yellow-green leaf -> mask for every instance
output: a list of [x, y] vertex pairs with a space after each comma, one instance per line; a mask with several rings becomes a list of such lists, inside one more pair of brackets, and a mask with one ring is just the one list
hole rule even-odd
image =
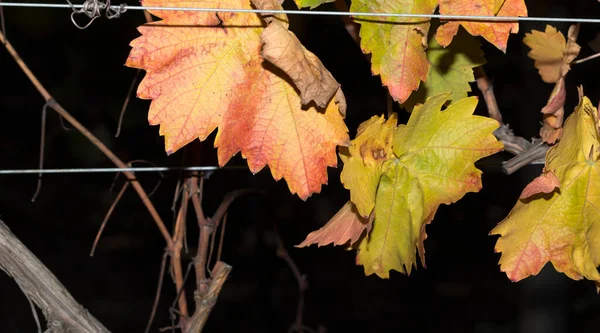
[[344, 168], [341, 174], [341, 180], [345, 187], [350, 190], [352, 202], [356, 205], [359, 213], [364, 217], [368, 217], [371, 213], [375, 205], [375, 197], [381, 173], [381, 166], [384, 161], [393, 156], [392, 145], [392, 135], [397, 126], [397, 116], [394, 114], [389, 120], [385, 121], [384, 117], [375, 116], [361, 124], [356, 137], [352, 142], [351, 147], [342, 147], [340, 156], [344, 164]]
[[360, 241], [357, 263], [365, 266], [366, 275], [376, 273], [379, 277], [388, 278], [390, 269], [410, 273], [411, 267], [416, 266], [415, 251], [419, 250], [422, 263], [424, 265], [424, 251], [423, 242], [426, 237], [425, 227], [433, 218], [440, 204], [449, 204], [458, 200], [468, 192], [477, 192], [481, 187], [481, 171], [474, 167], [474, 161], [499, 151], [503, 145], [496, 140], [492, 133], [499, 125], [496, 121], [489, 118], [473, 115], [477, 101], [475, 97], [462, 99], [441, 112], [442, 107], [449, 97], [449, 93], [429, 98], [424, 104], [415, 106], [408, 124], [399, 126], [395, 131], [392, 146], [395, 156], [382, 164], [382, 176], [378, 187], [375, 205], [375, 218], [370, 235]]
[[545, 264], [550, 261], [556, 270], [564, 273], [571, 278], [578, 280], [584, 277], [594, 281], [600, 287], [600, 275], [596, 267], [600, 264], [600, 185], [600, 138], [598, 132], [598, 112], [587, 97], [583, 97], [574, 113], [565, 122], [561, 141], [549, 150], [546, 157], [546, 170], [555, 174], [560, 183], [560, 187], [549, 193], [540, 193], [518, 201], [508, 216], [493, 229], [490, 233], [500, 235], [495, 248], [496, 252], [501, 252], [500, 269], [513, 281], [518, 281], [529, 276], [538, 274]]
[[387, 169], [381, 178], [377, 192], [374, 227], [368, 238], [361, 241], [358, 248], [357, 263], [364, 265], [366, 275], [376, 274], [383, 278], [389, 278], [389, 269], [394, 269], [406, 274], [410, 274], [413, 265], [416, 265], [415, 247], [419, 240], [423, 215], [424, 201], [423, 192], [418, 181], [398, 159], [389, 162]]
[[[353, 19], [361, 25], [360, 34], [362, 51], [367, 54], [372, 54], [371, 61], [373, 74], [380, 75], [384, 85], [388, 87], [391, 96], [400, 103], [404, 103], [411, 93], [418, 88], [420, 81], [426, 81], [429, 65], [425, 52], [426, 40], [430, 24], [429, 19], [420, 18], [364, 17], [357, 16]], [[416, 14], [432, 14], [437, 5], [437, 0], [413, 0], [403, 1], [393, 0], [387, 1], [353, 0], [350, 8], [351, 12], [405, 13]]]
[[406, 102], [402, 106], [410, 112], [416, 103], [423, 103], [430, 97], [448, 92], [452, 93], [450, 99], [450, 103], [466, 97], [471, 90], [469, 83], [475, 80], [473, 73], [473, 68], [486, 64], [479, 43], [470, 35], [460, 28], [459, 34], [455, 37], [449, 46], [445, 48], [439, 45], [431, 33], [430, 36], [426, 53], [430, 67], [427, 80], [420, 85], [418, 90], [411, 94]]

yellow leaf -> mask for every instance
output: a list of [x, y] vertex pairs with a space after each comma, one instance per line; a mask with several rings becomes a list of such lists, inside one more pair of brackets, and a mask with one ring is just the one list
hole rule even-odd
[[345, 147], [341, 148], [340, 157], [344, 163], [344, 167], [341, 176], [341, 180], [345, 188], [351, 191], [351, 200], [356, 206], [361, 216], [368, 217], [371, 213], [375, 205], [375, 197], [381, 173], [381, 164], [389, 158], [393, 158], [392, 143], [392, 136], [397, 124], [397, 116], [394, 114], [389, 120], [385, 121], [384, 117], [375, 116], [360, 125], [357, 134], [350, 147]]
[[530, 33], [527, 33], [523, 41], [531, 50], [527, 55], [534, 60], [534, 65], [538, 70], [543, 81], [549, 83], [555, 83], [569, 71], [571, 62], [576, 58], [579, 53], [580, 48], [578, 44], [574, 41], [567, 42], [563, 34], [548, 24], [544, 32], [534, 30]]
[[142, 5], [152, 6], [215, 8], [215, 12], [167, 11], [151, 11], [163, 20], [139, 27], [142, 36], [131, 42], [132, 49], [125, 65], [143, 69], [148, 72], [138, 87], [138, 97], [152, 100], [148, 117], [151, 125], [160, 125], [160, 134], [165, 136], [166, 153], [173, 153], [196, 138], [204, 140], [218, 127], [215, 145], [218, 149], [219, 165], [224, 165], [232, 156], [241, 151], [243, 157], [247, 158], [250, 170], [255, 173], [268, 165], [275, 180], [285, 178], [292, 193], [297, 193], [303, 199], [320, 190], [327, 181], [327, 167], [337, 165], [336, 146], [349, 144], [347, 130], [336, 101], [329, 102], [324, 108], [310, 107], [303, 108], [300, 96], [287, 76], [261, 57], [262, 37], [266, 25], [257, 14], [218, 12], [218, 8], [253, 9], [249, 1], [238, 0], [210, 1], [206, 0], [184, 1], [143, 0]]
[[597, 128], [598, 112], [587, 97], [583, 97], [575, 111], [565, 122], [561, 141], [549, 150], [546, 157], [546, 170], [555, 174], [560, 182], [560, 187], [547, 194], [541, 193], [518, 201], [508, 216], [493, 229], [490, 233], [500, 235], [495, 248], [496, 252], [501, 252], [500, 269], [513, 281], [518, 281], [531, 275], [536, 275], [549, 260], [555, 269], [576, 280], [584, 277], [594, 281], [600, 286], [600, 275], [596, 268], [600, 263], [600, 165], [600, 139]]

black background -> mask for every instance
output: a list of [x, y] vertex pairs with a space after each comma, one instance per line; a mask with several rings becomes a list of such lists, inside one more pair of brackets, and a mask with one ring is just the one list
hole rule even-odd
[[[590, 281], [572, 281], [547, 266], [540, 275], [512, 284], [497, 267], [499, 255], [494, 253], [495, 238], [487, 235], [494, 225], [506, 216], [526, 183], [540, 173], [540, 166], [530, 166], [509, 177], [499, 171], [500, 162], [510, 157], [505, 153], [481, 161], [484, 188], [479, 194], [468, 194], [455, 205], [441, 207], [433, 223], [427, 228], [427, 270], [420, 267], [408, 277], [393, 271], [389, 280], [364, 275], [362, 267], [354, 265], [354, 254], [337, 247], [294, 249], [309, 232], [322, 226], [350, 197], [339, 182], [339, 169], [329, 169], [329, 185], [305, 202], [290, 194], [284, 181], [274, 182], [267, 168], [253, 177], [248, 171], [221, 170], [214, 173], [206, 183], [205, 210], [210, 216], [226, 192], [243, 187], [267, 191], [267, 198], [243, 198], [233, 204], [229, 215], [223, 259], [234, 267], [209, 320], [206, 332], [285, 332], [294, 319], [297, 296], [296, 282], [286, 263], [277, 257], [272, 224], [277, 223], [287, 248], [311, 285], [306, 295], [305, 324], [316, 329], [320, 324], [330, 332], [598, 332], [600, 328], [600, 299]], [[81, 304], [114, 332], [143, 332], [152, 306], [164, 243], [149, 215], [132, 189], [127, 192], [111, 219], [94, 257], [87, 256], [98, 228], [116, 193], [108, 191], [113, 181], [113, 174], [65, 174], [45, 176], [38, 201], [30, 203], [36, 182], [36, 175], [0, 176], [0, 216], [14, 232], [62, 282]], [[130, 49], [129, 42], [139, 35], [135, 28], [145, 22], [141, 12], [130, 11], [117, 20], [98, 19], [87, 30], [77, 30], [70, 21], [68, 9], [5, 8], [7, 37], [56, 100], [93, 132], [123, 160], [144, 159], [161, 166], [182, 164], [185, 153], [181, 151], [167, 157], [157, 127], [147, 126], [148, 101], [131, 99], [120, 138], [114, 138], [119, 112], [136, 70], [123, 66]], [[343, 87], [349, 104], [347, 122], [352, 138], [359, 123], [373, 115], [386, 113], [386, 95], [379, 78], [371, 75], [368, 62], [346, 32], [339, 18], [291, 16], [291, 27], [307, 48], [317, 54]], [[488, 63], [484, 68], [495, 83], [496, 96], [505, 120], [518, 134], [527, 138], [538, 136], [540, 112], [553, 86], [542, 82], [521, 41], [525, 32], [544, 29], [545, 23], [521, 23], [519, 35], [511, 35], [506, 56], [480, 38]], [[37, 168], [41, 111], [44, 101], [4, 49], [0, 53], [0, 169]], [[45, 156], [47, 168], [112, 167], [111, 163], [77, 131], [64, 131], [53, 111], [49, 111]], [[29, 306], [18, 286], [6, 274], [0, 274], [0, 332], [32, 332], [36, 330]], [[528, 1], [529, 16], [598, 17], [600, 4], [592, 0], [569, 1]], [[568, 77], [567, 113], [577, 104], [576, 86], [581, 84], [592, 101], [600, 99], [598, 60], [575, 66]], [[166, 222], [172, 220], [171, 203], [179, 172], [167, 173], [152, 199]], [[170, 324], [168, 308], [176, 295], [171, 281], [167, 278], [153, 331]], [[593, 53], [586, 44], [599, 31], [597, 25], [585, 24], [581, 30], [582, 57]], [[205, 164], [214, 164], [213, 135], [203, 151]], [[152, 188], [159, 178], [157, 174], [138, 175], [146, 190]], [[229, 164], [242, 166], [244, 162], [238, 155]], [[569, 24], [554, 24], [565, 34]], [[481, 101], [477, 113], [485, 114], [485, 105]], [[196, 239], [194, 227], [190, 227], [190, 240]], [[319, 9], [333, 9], [330, 4]]]

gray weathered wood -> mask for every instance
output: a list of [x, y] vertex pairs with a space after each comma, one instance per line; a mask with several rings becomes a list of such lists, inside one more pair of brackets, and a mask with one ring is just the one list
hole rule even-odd
[[42, 311], [47, 321], [46, 333], [73, 333], [77, 332], [94, 333], [110, 333], [103, 325], [75, 300], [60, 282], [45, 266], [10, 230], [0, 219], [0, 268], [13, 278], [21, 288]]

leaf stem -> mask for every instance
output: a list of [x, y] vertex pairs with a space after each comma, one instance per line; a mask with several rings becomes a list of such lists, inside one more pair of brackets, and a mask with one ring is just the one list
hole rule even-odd
[[597, 53], [590, 56], [580, 59], [575, 60], [572, 62], [571, 63], [572, 65], [577, 64], [583, 63], [589, 60], [591, 60], [600, 57], [600, 53]]

